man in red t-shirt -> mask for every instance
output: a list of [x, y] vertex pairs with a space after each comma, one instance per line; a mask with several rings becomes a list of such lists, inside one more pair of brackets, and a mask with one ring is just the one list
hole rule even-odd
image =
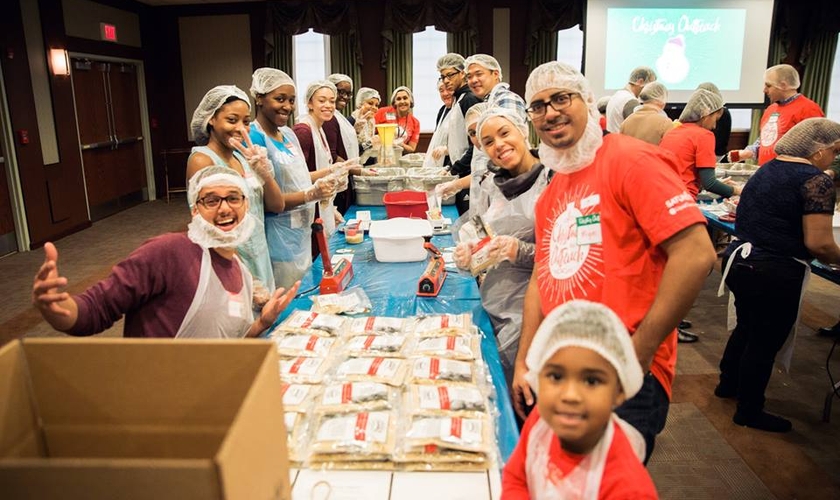
[[730, 161], [737, 161], [745, 159], [757, 158], [758, 165], [762, 165], [776, 157], [774, 150], [775, 143], [796, 124], [808, 118], [825, 116], [818, 104], [799, 93], [800, 81], [799, 74], [793, 66], [786, 64], [780, 64], [769, 68], [765, 72], [764, 92], [771, 102], [763, 114], [760, 123], [760, 136], [753, 144], [742, 150], [733, 151], [729, 153]]
[[555, 307], [575, 298], [603, 303], [615, 311], [630, 331], [640, 364], [647, 373], [640, 393], [620, 406], [615, 412], [641, 432], [645, 439], [649, 458], [656, 436], [665, 425], [676, 361], [676, 326], [691, 307], [716, 257], [704, 225], [705, 219], [675, 173], [674, 156], [658, 147], [616, 133], [602, 136], [594, 97], [588, 82], [579, 71], [563, 63], [553, 62], [539, 66], [529, 77], [525, 88], [528, 111], [541, 142], [539, 153], [541, 161], [556, 173], [535, 206], [535, 237], [537, 245], [534, 269], [525, 299], [522, 330], [512, 389], [515, 408], [524, 417], [525, 407], [535, 401], [526, 380], [525, 356], [541, 320]]

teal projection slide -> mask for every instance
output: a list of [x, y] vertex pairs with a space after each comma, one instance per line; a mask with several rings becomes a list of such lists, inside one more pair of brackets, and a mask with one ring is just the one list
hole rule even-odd
[[736, 90], [740, 88], [740, 82], [746, 15], [745, 9], [681, 9], [677, 8], [631, 9], [610, 8], [607, 12], [606, 66], [605, 83], [606, 88], [616, 89], [624, 87], [633, 68], [642, 65], [653, 67], [659, 80], [672, 90], [692, 90], [701, 82], [714, 81], [721, 90]]

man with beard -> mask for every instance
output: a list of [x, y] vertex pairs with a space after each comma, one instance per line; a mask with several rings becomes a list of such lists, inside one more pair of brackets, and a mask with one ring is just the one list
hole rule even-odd
[[705, 219], [676, 173], [673, 155], [657, 147], [620, 134], [602, 135], [596, 102], [588, 81], [573, 67], [556, 61], [538, 66], [527, 79], [525, 96], [530, 117], [540, 138], [539, 158], [548, 167], [555, 173], [535, 208], [535, 267], [526, 293], [520, 342], [515, 365], [512, 392], [516, 411], [524, 417], [526, 407], [534, 404], [534, 396], [526, 380], [526, 353], [543, 318], [555, 307], [573, 299], [601, 302], [616, 312], [630, 332], [639, 362], [646, 374], [641, 391], [618, 408], [615, 413], [635, 427], [645, 439], [648, 459], [657, 434], [663, 429], [668, 410], [676, 358], [676, 327], [692, 305], [716, 257], [704, 225]]
[[226, 167], [212, 166], [201, 170], [189, 180], [188, 199], [193, 216], [186, 233], [171, 233], [152, 238], [114, 267], [110, 275], [81, 294], [73, 296], [62, 290], [69, 282], [58, 273], [58, 249], [51, 243], [45, 243], [45, 261], [34, 278], [32, 301], [45, 320], [56, 329], [75, 336], [87, 336], [101, 332], [125, 315], [124, 337], [219, 338], [255, 337], [269, 328], [295, 295], [300, 283], [295, 283], [287, 292], [281, 288], [276, 290], [255, 321], [252, 306], [252, 276], [236, 255], [236, 247], [249, 237], [257, 222], [248, 209], [245, 180]]

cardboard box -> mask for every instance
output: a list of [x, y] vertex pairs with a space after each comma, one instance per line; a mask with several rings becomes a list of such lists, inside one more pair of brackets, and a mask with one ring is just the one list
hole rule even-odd
[[184, 341], [141, 339], [34, 339], [12, 342], [0, 349], [0, 493], [4, 499], [30, 498], [211, 499], [290, 499], [289, 475], [277, 354], [272, 343], [254, 340], [226, 341]]

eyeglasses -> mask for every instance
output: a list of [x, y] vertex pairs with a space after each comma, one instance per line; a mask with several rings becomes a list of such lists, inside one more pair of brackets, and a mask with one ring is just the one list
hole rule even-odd
[[581, 94], [575, 93], [556, 93], [549, 97], [549, 99], [532, 102], [530, 107], [525, 109], [526, 111], [532, 119], [544, 116], [549, 105], [556, 111], [562, 111], [570, 106], [574, 96], [578, 96]]
[[206, 207], [204, 208], [215, 209], [219, 207], [222, 201], [226, 201], [230, 208], [238, 208], [243, 204], [245, 197], [240, 194], [232, 194], [225, 197], [221, 197], [210, 194], [196, 201]]
[[348, 98], [348, 99], [352, 98], [352, 92], [349, 91], [339, 90], [338, 89], [337, 94], [340, 97]]
[[443, 82], [451, 80], [457, 75], [461, 73], [461, 72], [456, 70], [456, 71], [451, 72], [448, 74], [441, 74], [441, 75], [438, 81]]

